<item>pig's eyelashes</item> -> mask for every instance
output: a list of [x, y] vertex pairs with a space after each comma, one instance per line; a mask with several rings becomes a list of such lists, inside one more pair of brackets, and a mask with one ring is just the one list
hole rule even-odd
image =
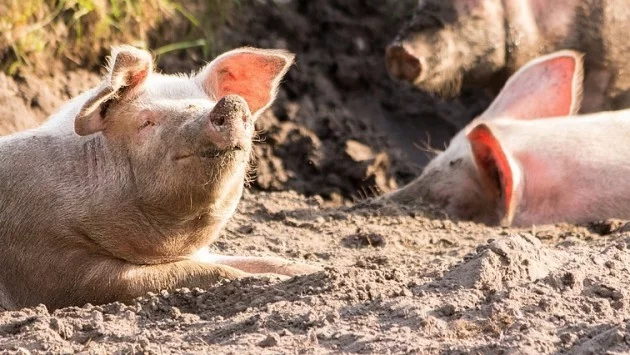
[[155, 126], [155, 123], [151, 121], [145, 121], [140, 127], [139, 129], [143, 129], [150, 126]]
[[453, 168], [459, 166], [461, 164], [462, 160], [461, 158], [457, 159], [456, 159], [449, 162], [449, 167]]

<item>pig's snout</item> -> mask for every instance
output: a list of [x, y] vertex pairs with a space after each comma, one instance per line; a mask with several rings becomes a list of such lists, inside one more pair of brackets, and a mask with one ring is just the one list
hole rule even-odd
[[209, 114], [208, 120], [206, 126], [206, 132], [213, 144], [219, 148], [228, 150], [235, 149], [243, 149], [250, 138], [247, 133], [252, 131], [253, 121], [246, 102], [242, 97], [235, 95], [227, 95], [218, 101], [215, 106]]
[[425, 68], [424, 59], [414, 54], [413, 53], [408, 46], [400, 42], [396, 42], [389, 45], [386, 50], [386, 66], [391, 76], [397, 80], [406, 81], [410, 83], [416, 83], [422, 80]]
[[249, 124], [251, 119], [246, 101], [241, 97], [237, 95], [227, 95], [218, 101], [217, 103], [210, 113], [209, 118], [210, 123], [215, 129], [220, 130], [234, 126]]

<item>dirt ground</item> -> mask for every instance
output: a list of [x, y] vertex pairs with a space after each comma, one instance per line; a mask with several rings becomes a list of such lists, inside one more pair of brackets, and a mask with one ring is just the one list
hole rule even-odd
[[[0, 353], [119, 353], [123, 354], [218, 353], [309, 353], [479, 353], [512, 354], [553, 353], [592, 354], [630, 352], [630, 230], [620, 221], [597, 222], [586, 226], [560, 225], [521, 229], [492, 228], [468, 222], [451, 221], [433, 209], [411, 210], [392, 205], [376, 205], [366, 197], [398, 187], [416, 175], [429, 158], [415, 146], [430, 136], [432, 145], [440, 146], [489, 102], [480, 92], [466, 92], [461, 99], [443, 102], [396, 83], [387, 77], [381, 53], [417, 1], [389, 1], [373, 2], [357, 0], [293, 1], [276, 4], [270, 1], [246, 1], [222, 34], [226, 47], [245, 45], [287, 48], [297, 53], [297, 63], [285, 81], [277, 103], [263, 117], [260, 128], [265, 141], [257, 144], [257, 176], [234, 217], [213, 247], [216, 253], [283, 256], [323, 266], [324, 272], [288, 279], [253, 278], [149, 295], [128, 304], [88, 305], [51, 311], [44, 306], [0, 313]], [[16, 118], [0, 121], [0, 132], [19, 129], [34, 126], [66, 99], [97, 82], [98, 75], [86, 71], [54, 72], [47, 76], [0, 77], [0, 117]], [[165, 72], [196, 69], [201, 63], [198, 59], [167, 55], [158, 63]]]

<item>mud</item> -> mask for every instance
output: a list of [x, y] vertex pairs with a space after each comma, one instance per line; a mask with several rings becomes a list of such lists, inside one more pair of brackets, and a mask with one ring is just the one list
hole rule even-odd
[[[560, 225], [521, 229], [492, 228], [468, 222], [453, 221], [431, 208], [411, 211], [395, 205], [376, 205], [362, 198], [396, 187], [416, 175], [428, 158], [415, 146], [430, 136], [432, 145], [439, 147], [489, 101], [474, 91], [457, 100], [442, 102], [388, 79], [383, 63], [383, 49], [416, 1], [367, 2], [358, 0], [294, 1], [273, 5], [271, 1], [245, 1], [222, 35], [226, 47], [249, 45], [286, 48], [296, 52], [298, 61], [285, 81], [277, 103], [261, 118], [257, 176], [235, 215], [213, 247], [215, 253], [282, 256], [325, 266], [325, 272], [288, 279], [251, 278], [175, 291], [150, 294], [129, 304], [88, 305], [51, 311], [43, 306], [0, 314], [0, 353], [219, 353], [307, 353], [486, 353], [493, 354], [552, 353], [593, 354], [630, 352], [630, 271], [630, 234], [623, 221], [603, 221], [584, 226]], [[48, 77], [0, 77], [0, 115], [11, 118], [12, 129], [35, 125], [61, 102], [94, 82], [99, 76], [86, 72], [57, 72]], [[164, 56], [158, 64], [166, 72], [196, 69], [201, 63], [198, 55], [184, 61], [177, 56]]]

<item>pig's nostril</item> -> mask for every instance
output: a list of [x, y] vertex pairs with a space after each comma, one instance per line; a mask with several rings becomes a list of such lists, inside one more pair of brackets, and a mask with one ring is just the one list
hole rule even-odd
[[226, 119], [224, 115], [219, 115], [211, 115], [210, 122], [216, 127], [220, 127], [225, 125], [226, 121]]
[[235, 95], [227, 95], [219, 100], [209, 114], [209, 118], [210, 122], [215, 128], [219, 128], [227, 126], [232, 126], [241, 120], [246, 123], [252, 120], [248, 113], [247, 106], [247, 102], [242, 97]]
[[397, 52], [399, 51], [400, 45], [391, 45], [386, 48], [386, 66], [389, 72], [394, 78], [399, 79], [400, 71]]
[[414, 55], [404, 46], [400, 44], [392, 44], [386, 50], [386, 63], [389, 73], [395, 78], [399, 80], [404, 80], [412, 83], [418, 81], [422, 72], [422, 64], [420, 59]]
[[421, 60], [413, 56], [408, 56], [404, 58], [402, 68], [403, 76], [407, 81], [411, 82], [415, 82], [421, 77], [422, 69]]

